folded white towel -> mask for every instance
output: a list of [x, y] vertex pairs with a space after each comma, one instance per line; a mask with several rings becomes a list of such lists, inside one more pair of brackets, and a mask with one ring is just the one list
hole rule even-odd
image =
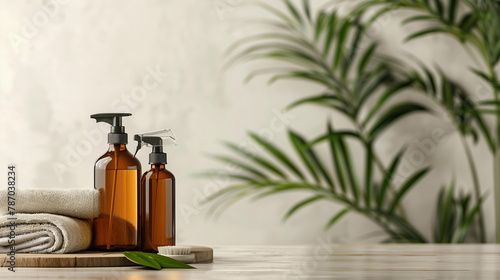
[[[10, 252], [9, 236], [13, 230], [15, 234], [15, 244], [16, 252], [23, 253], [70, 253], [88, 249], [91, 243], [91, 234], [92, 232], [90, 220], [82, 220], [63, 216], [48, 214], [16, 214], [17, 220], [8, 220], [12, 215], [0, 216], [0, 253], [5, 253]], [[11, 221], [16, 223], [15, 229], [11, 229]]]
[[[16, 213], [45, 213], [56, 214], [78, 218], [88, 219], [97, 217], [99, 214], [99, 192], [94, 189], [54, 189], [56, 188], [40, 189], [18, 188], [14, 197], [16, 202], [14, 207]], [[7, 214], [7, 190], [0, 190], [0, 214]]]

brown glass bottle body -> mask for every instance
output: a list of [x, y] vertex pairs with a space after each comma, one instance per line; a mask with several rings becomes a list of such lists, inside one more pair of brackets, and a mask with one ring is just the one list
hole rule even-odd
[[175, 178], [173, 174], [167, 170], [163, 164], [154, 164], [151, 169], [142, 176], [141, 183], [141, 214], [142, 222], [141, 233], [142, 239], [141, 243], [142, 247], [142, 251], [149, 252], [158, 252], [158, 246], [171, 246], [175, 245]]
[[94, 169], [94, 186], [100, 193], [100, 216], [93, 221], [93, 236], [92, 247], [97, 250], [113, 251], [126, 250], [136, 250], [140, 248], [140, 231], [139, 192], [139, 188], [141, 169], [140, 163], [126, 148], [125, 144], [110, 144], [109, 150], [97, 160]]

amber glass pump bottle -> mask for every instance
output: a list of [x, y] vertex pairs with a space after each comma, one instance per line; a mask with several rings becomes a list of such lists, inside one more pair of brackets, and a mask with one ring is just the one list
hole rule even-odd
[[141, 166], [139, 161], [127, 150], [126, 145], [128, 141], [128, 137], [122, 124], [122, 117], [130, 116], [132, 114], [126, 113], [113, 113], [109, 114], [95, 114], [90, 117], [99, 122], [105, 122], [111, 125], [111, 130], [108, 136], [109, 150], [97, 160], [94, 167], [94, 186], [100, 193], [100, 216], [93, 221], [93, 234], [92, 247], [97, 250], [113, 251], [122, 250], [135, 250], [140, 248], [140, 221], [138, 205], [139, 205], [139, 182], [141, 171]]
[[175, 136], [171, 130], [163, 130], [153, 132], [135, 135], [134, 139], [138, 142], [137, 152], [144, 145], [152, 147], [152, 151], [149, 156], [150, 170], [144, 173], [141, 180], [141, 199], [140, 210], [142, 222], [141, 241], [141, 245], [142, 251], [149, 252], [158, 252], [158, 246], [170, 246], [175, 245], [175, 178], [173, 174], [164, 167], [167, 162], [167, 155], [163, 151], [163, 146], [176, 145], [176, 140]]

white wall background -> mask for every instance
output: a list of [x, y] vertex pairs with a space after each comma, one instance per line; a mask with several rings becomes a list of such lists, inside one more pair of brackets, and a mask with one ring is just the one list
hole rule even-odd
[[[120, 111], [134, 114], [124, 121], [131, 140], [133, 133], [171, 127], [176, 132], [180, 145], [169, 150], [169, 169], [177, 176], [178, 206], [178, 242], [195, 244], [287, 244], [316, 242], [317, 237], [327, 234], [334, 242], [376, 242], [382, 238], [365, 236], [379, 229], [366, 219], [351, 213], [326, 234], [321, 231], [325, 223], [341, 206], [328, 203], [320, 203], [304, 209], [284, 225], [280, 217], [304, 194], [288, 194], [251, 203], [244, 201], [235, 205], [217, 220], [209, 219], [204, 208], [195, 203], [217, 183], [213, 180], [197, 179], [193, 175], [206, 169], [227, 168], [207, 159], [205, 153], [224, 153], [220, 140], [248, 143], [245, 134], [248, 130], [268, 133], [276, 143], [290, 151], [281, 122], [276, 126], [277, 113], [293, 100], [321, 90], [311, 85], [297, 82], [284, 82], [269, 86], [263, 77], [244, 86], [243, 79], [256, 65], [247, 64], [222, 72], [223, 52], [234, 40], [267, 27], [252, 24], [245, 19], [265, 18], [268, 13], [249, 7], [235, 7], [237, 0], [129, 1], [116, 0], [96, 1], [62, 1], [0, 0], [0, 170], [12, 162], [18, 166], [20, 187], [53, 187], [68, 188], [93, 186], [93, 163], [107, 149], [105, 135], [89, 117], [91, 113]], [[412, 151], [423, 152], [415, 143], [427, 139], [436, 131], [446, 131], [445, 136], [423, 162], [406, 157], [412, 168], [420, 168], [431, 163], [435, 168], [405, 200], [410, 219], [429, 237], [431, 233], [437, 190], [455, 175], [462, 189], [471, 190], [468, 168], [458, 139], [441, 117], [419, 116], [402, 121], [380, 140], [377, 147], [387, 159], [403, 144], [409, 144]], [[406, 44], [401, 43], [403, 37], [416, 27], [399, 27], [400, 13], [394, 13], [379, 22], [371, 37], [380, 41], [383, 49], [393, 55], [406, 56], [413, 54], [429, 65], [438, 64], [477, 95], [486, 89], [466, 71], [470, 57], [449, 38], [437, 36]], [[330, 112], [303, 106], [286, 119], [287, 125], [313, 137], [322, 132]], [[491, 159], [483, 144], [475, 152], [482, 184], [488, 188], [492, 183]], [[161, 72], [158, 85], [140, 93], [144, 78], [156, 68]], [[493, 207], [490, 198], [485, 207], [489, 241], [493, 240]], [[147, 162], [147, 151], [142, 151], [140, 157], [145, 169]], [[347, 122], [334, 116], [336, 122], [340, 127]], [[0, 172], [0, 182], [6, 182], [5, 172]], [[312, 1], [316, 8], [326, 1]]]

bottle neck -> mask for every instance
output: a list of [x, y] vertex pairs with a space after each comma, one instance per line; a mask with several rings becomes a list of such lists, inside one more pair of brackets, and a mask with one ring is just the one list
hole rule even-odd
[[157, 170], [165, 170], [165, 164], [151, 164], [151, 168]]
[[127, 150], [125, 144], [109, 144], [109, 147], [108, 152], [120, 151], [124, 151]]

